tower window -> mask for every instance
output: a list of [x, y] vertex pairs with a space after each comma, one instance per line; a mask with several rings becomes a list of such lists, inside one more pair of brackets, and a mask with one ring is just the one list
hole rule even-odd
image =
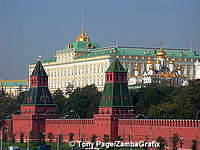
[[112, 80], [112, 74], [110, 74], [110, 80]]

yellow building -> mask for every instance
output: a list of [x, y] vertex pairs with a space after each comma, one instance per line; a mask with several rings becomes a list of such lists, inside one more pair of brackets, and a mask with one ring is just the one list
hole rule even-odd
[[[123, 47], [117, 46], [109, 47], [102, 47], [98, 44], [94, 42], [90, 41], [89, 37], [83, 29], [80, 35], [76, 39], [76, 40], [67, 44], [63, 50], [57, 50], [55, 55], [48, 59], [42, 61], [44, 67], [49, 77], [49, 87], [51, 91], [58, 89], [64, 90], [69, 83], [73, 84], [75, 88], [78, 87], [83, 87], [90, 84], [95, 84], [99, 90], [102, 90], [105, 82], [105, 72], [112, 62], [114, 58], [118, 58], [123, 65], [128, 71], [128, 76], [130, 77], [134, 75], [135, 71], [134, 69], [136, 66], [140, 68], [139, 73], [141, 73], [147, 70], [147, 64], [148, 59], [155, 60], [158, 54], [159, 48], [137, 47]], [[195, 61], [200, 60], [200, 56], [199, 54], [188, 49], [174, 49], [164, 48], [164, 51], [167, 57], [166, 58], [167, 62], [173, 61], [175, 66], [181, 66], [180, 75], [189, 79], [193, 79], [195, 76]], [[35, 64], [29, 64], [29, 77], [33, 69]], [[165, 64], [168, 66], [170, 64]]]
[[10, 95], [12, 97], [16, 97], [19, 93], [27, 90], [28, 88], [28, 80], [0, 80], [0, 91], [3, 90], [4, 90], [6, 94]]

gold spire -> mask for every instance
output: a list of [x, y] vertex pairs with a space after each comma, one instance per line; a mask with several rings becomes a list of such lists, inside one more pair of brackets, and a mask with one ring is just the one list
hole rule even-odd
[[166, 57], [166, 53], [163, 48], [160, 48], [159, 52], [158, 50], [156, 54], [158, 57]]
[[84, 29], [83, 30], [82, 28], [81, 33], [76, 39], [76, 41], [85, 41], [89, 42], [90, 40], [89, 35], [88, 37]]

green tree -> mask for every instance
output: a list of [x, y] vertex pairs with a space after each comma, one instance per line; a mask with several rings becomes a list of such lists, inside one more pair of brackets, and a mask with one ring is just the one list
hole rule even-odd
[[63, 93], [60, 89], [58, 89], [55, 91], [54, 92], [52, 95], [52, 97], [54, 101], [57, 105], [57, 111], [59, 114], [63, 114], [64, 113], [64, 109], [65, 105], [64, 104], [66, 103], [66, 99]]
[[132, 97], [133, 101], [133, 105], [134, 103], [136, 104], [137, 112], [142, 113], [146, 115], [147, 115], [149, 107], [152, 105], [157, 105], [161, 103], [161, 102], [166, 100], [165, 97], [175, 89], [172, 87], [165, 86], [161, 85], [157, 85], [153, 84], [151, 85], [146, 86], [148, 87], [142, 87], [142, 88], [138, 90], [137, 94], [134, 94], [134, 97]]
[[20, 143], [24, 143], [24, 134], [22, 133], [20, 133]]
[[162, 137], [160, 136], [156, 138], [156, 140], [159, 144], [160, 142], [160, 147], [159, 148], [160, 150], [164, 150], [166, 148], [164, 147], [168, 145], [167, 144], [166, 140]]
[[96, 142], [96, 138], [98, 137], [94, 134], [92, 134], [91, 138], [91, 142]]
[[99, 92], [95, 86], [96, 85], [88, 85], [82, 88], [76, 88], [68, 98], [65, 105], [65, 113], [68, 114], [66, 113], [70, 114], [70, 117], [73, 118], [91, 118], [94, 113], [97, 113], [98, 108], [100, 101], [101, 96], [101, 92]]
[[192, 150], [197, 150], [197, 140], [192, 140], [192, 148], [191, 146]]
[[107, 135], [105, 134], [103, 138], [103, 142], [109, 142], [110, 140], [109, 135]]
[[38, 135], [38, 141], [39, 145], [44, 144], [45, 144], [45, 134], [43, 132], [39, 132], [41, 133], [38, 133], [37, 137]]
[[69, 135], [69, 141], [73, 141], [74, 139], [73, 140], [74, 134], [75, 133], [71, 133], [67, 134]]
[[49, 140], [49, 143], [53, 142], [54, 137], [55, 138], [52, 132], [50, 132], [50, 134], [49, 132], [47, 136]]
[[178, 142], [180, 142], [180, 136], [177, 134], [173, 134], [171, 138], [172, 140], [172, 146], [173, 150], [177, 150], [178, 147], [177, 146]]

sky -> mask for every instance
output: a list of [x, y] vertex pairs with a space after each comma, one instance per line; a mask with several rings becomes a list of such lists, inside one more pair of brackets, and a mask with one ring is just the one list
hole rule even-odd
[[164, 47], [173, 48], [190, 48], [192, 46], [196, 51], [200, 51], [200, 0], [0, 0], [0, 79], [26, 79], [28, 76], [28, 65], [36, 61], [38, 55], [41, 55], [43, 59], [53, 56], [56, 50], [63, 49], [70, 41], [74, 41], [76, 37], [80, 34], [81, 26], [82, 10], [84, 10], [84, 27], [88, 34], [91, 40], [98, 43], [102, 46], [114, 46], [116, 40], [119, 46], [135, 46], [158, 47], [162, 41]]

